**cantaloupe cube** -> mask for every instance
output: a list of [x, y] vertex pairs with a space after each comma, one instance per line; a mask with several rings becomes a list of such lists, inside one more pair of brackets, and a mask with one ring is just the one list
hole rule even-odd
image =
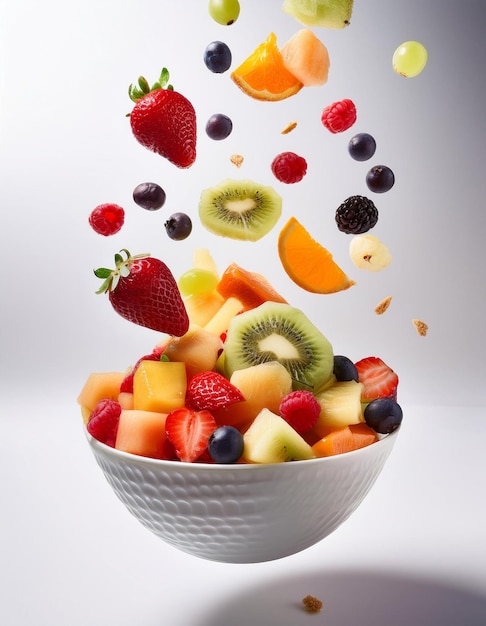
[[369, 445], [377, 441], [378, 437], [375, 431], [365, 423], [361, 423], [350, 425], [338, 430], [332, 432], [315, 443], [312, 447], [314, 454], [318, 457], [330, 456], [356, 450]]
[[167, 458], [165, 453], [166, 445], [166, 436], [165, 425], [167, 414], [161, 413], [138, 410], [122, 410], [120, 416], [115, 445], [116, 449], [133, 454], [160, 459]]
[[187, 382], [185, 364], [181, 362], [163, 361], [147, 361], [140, 362], [135, 372], [133, 383], [133, 409], [138, 410], [149, 411], [161, 413], [168, 413], [172, 410], [184, 406]]
[[121, 383], [125, 377], [125, 373], [121, 372], [93, 372], [88, 377], [77, 399], [78, 404], [81, 406], [83, 419], [86, 423], [88, 417], [99, 401], [104, 399], [117, 400]]
[[129, 392], [120, 392], [118, 396], [118, 401], [122, 409], [133, 409], [133, 393]]

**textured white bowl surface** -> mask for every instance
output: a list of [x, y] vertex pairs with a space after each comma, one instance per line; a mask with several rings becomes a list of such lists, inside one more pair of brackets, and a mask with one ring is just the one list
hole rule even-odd
[[398, 430], [374, 444], [359, 450], [327, 458], [266, 465], [234, 465], [200, 464], [155, 460], [124, 453], [104, 445], [87, 435], [93, 453], [106, 478], [118, 497], [141, 524], [172, 546], [198, 557], [221, 562], [250, 563], [279, 559], [306, 549], [326, 537], [351, 515], [367, 494], [384, 466], [398, 435]]

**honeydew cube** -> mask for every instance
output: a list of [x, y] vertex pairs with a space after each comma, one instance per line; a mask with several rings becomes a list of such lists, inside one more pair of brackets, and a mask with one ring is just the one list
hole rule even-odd
[[115, 448], [122, 451], [148, 457], [161, 459], [166, 458], [165, 449], [167, 437], [166, 436], [165, 425], [167, 414], [140, 410], [124, 410], [121, 411], [115, 444]]
[[184, 362], [160, 361], [151, 361], [147, 360], [140, 363], [135, 372], [133, 382], [133, 410], [138, 410], [162, 413], [168, 413], [172, 410], [184, 406], [187, 382], [186, 371]]

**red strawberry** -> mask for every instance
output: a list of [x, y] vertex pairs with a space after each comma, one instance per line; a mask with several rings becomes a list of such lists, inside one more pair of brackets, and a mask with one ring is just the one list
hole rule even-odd
[[122, 408], [118, 402], [108, 399], [103, 399], [98, 402], [91, 414], [87, 424], [87, 431], [97, 440], [111, 447], [115, 447], [116, 438], [118, 429], [119, 420]]
[[194, 462], [204, 453], [207, 448], [209, 438], [213, 431], [217, 428], [217, 424], [212, 414], [206, 410], [197, 411], [184, 407], [173, 410], [166, 417], [166, 432], [168, 440], [171, 442], [179, 459], [185, 462]]
[[242, 393], [226, 378], [223, 375], [213, 371], [205, 371], [194, 375], [189, 381], [186, 392], [186, 404], [195, 409], [200, 409], [214, 410], [225, 407], [236, 402], [240, 402], [244, 400]]
[[355, 363], [358, 373], [358, 381], [364, 385], [360, 399], [364, 402], [368, 402], [374, 399], [384, 397], [397, 398], [397, 389], [399, 380], [397, 375], [384, 361], [377, 357], [371, 356], [363, 359]]
[[173, 90], [172, 86], [168, 85], [169, 73], [165, 67], [161, 73], [159, 80], [151, 88], [145, 78], [139, 77], [138, 86], [131, 85], [129, 89], [130, 98], [136, 103], [130, 115], [130, 122], [133, 134], [139, 143], [148, 149], [166, 158], [179, 168], [187, 168], [194, 163], [196, 156], [196, 141], [197, 135], [195, 110], [190, 101], [183, 95]]
[[126, 259], [120, 254], [115, 255], [116, 270], [101, 268], [95, 270], [95, 276], [105, 279], [97, 293], [104, 293], [108, 292], [110, 301], [116, 312], [129, 321], [153, 330], [175, 336], [182, 336], [187, 332], [189, 325], [189, 318], [175, 279], [168, 267], [160, 260], [144, 255], [133, 256], [125, 249], [120, 251], [126, 255]]

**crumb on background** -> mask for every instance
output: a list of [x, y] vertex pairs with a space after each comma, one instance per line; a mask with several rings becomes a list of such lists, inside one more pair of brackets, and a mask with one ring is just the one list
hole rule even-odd
[[375, 308], [375, 313], [379, 315], [383, 314], [388, 308], [391, 304], [392, 296], [387, 296], [378, 303]]
[[417, 331], [420, 336], [426, 336], [428, 329], [428, 325], [424, 322], [418, 319], [412, 319], [413, 323]]
[[287, 134], [289, 133], [297, 127], [297, 122], [295, 121], [290, 123], [281, 131], [281, 134]]
[[242, 164], [244, 160], [244, 157], [238, 154], [234, 154], [230, 156], [230, 160], [232, 164], [236, 166], [237, 168], [241, 167]]
[[317, 598], [311, 595], [306, 595], [302, 600], [304, 607], [307, 612], [314, 613], [320, 612], [323, 606], [323, 602]]

